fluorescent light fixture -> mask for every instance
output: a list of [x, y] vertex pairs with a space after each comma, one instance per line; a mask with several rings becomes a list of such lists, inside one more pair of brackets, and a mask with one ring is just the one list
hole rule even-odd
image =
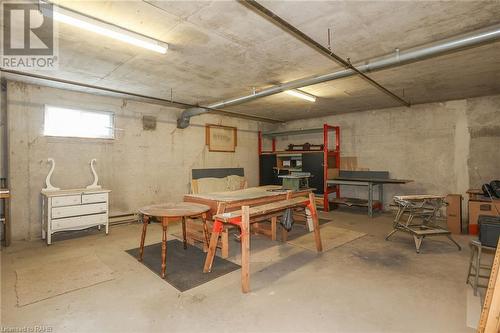
[[147, 49], [164, 54], [168, 51], [168, 44], [142, 35], [128, 30], [73, 11], [54, 5], [52, 6], [52, 10], [42, 4], [40, 7], [42, 12], [45, 16], [51, 16], [56, 21], [70, 25], [85, 30], [89, 31], [127, 43]]
[[312, 95], [296, 89], [292, 90], [287, 90], [284, 92], [295, 97], [303, 99], [311, 102], [315, 102], [316, 100], [316, 96]]

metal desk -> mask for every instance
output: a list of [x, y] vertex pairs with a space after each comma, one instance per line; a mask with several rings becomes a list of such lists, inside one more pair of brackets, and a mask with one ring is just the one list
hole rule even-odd
[[378, 185], [379, 193], [379, 200], [383, 207], [383, 188], [384, 184], [405, 184], [413, 180], [396, 179], [372, 178], [363, 178], [341, 177], [337, 177], [327, 181], [327, 185], [338, 185], [361, 186], [366, 186], [368, 189], [368, 213], [369, 217], [373, 217], [373, 206], [374, 188]]

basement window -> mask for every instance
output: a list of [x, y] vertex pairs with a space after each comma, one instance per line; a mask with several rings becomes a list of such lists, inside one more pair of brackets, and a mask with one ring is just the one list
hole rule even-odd
[[68, 137], [91, 138], [114, 139], [114, 116], [113, 112], [93, 111], [65, 108], [45, 105], [44, 128], [44, 136]]

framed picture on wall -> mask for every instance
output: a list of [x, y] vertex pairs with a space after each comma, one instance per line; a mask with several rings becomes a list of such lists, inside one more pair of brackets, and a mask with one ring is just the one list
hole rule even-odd
[[224, 126], [212, 124], [206, 124], [206, 144], [208, 147], [210, 152], [235, 152], [236, 147], [237, 143], [237, 128], [235, 127]]

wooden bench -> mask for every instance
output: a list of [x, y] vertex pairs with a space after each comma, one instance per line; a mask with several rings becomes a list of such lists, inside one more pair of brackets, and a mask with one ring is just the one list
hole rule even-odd
[[[307, 197], [312, 191], [311, 189], [296, 191], [272, 191], [280, 188], [280, 186], [263, 186], [237, 191], [204, 194], [198, 195], [192, 194], [184, 196], [184, 201], [189, 202], [201, 203], [211, 207], [211, 216], [241, 209], [242, 206], [256, 206], [286, 199], [288, 195], [290, 197]], [[208, 244], [205, 243], [205, 237], [210, 238], [210, 232], [206, 236], [203, 224], [188, 221], [187, 226], [187, 242], [194, 245], [194, 241], [198, 241], [203, 242], [205, 252], [208, 252]], [[228, 230], [236, 227], [230, 224], [225, 224], [225, 227], [221, 234], [218, 246], [221, 250], [221, 257], [226, 259], [229, 255], [229, 235]], [[276, 240], [277, 218], [271, 219], [271, 226], [270, 230], [265, 228], [265, 224], [253, 223], [252, 228], [254, 232], [263, 234], [269, 236], [272, 240]], [[287, 232], [281, 232], [282, 241], [286, 240]], [[210, 221], [210, 230], [214, 227]], [[267, 222], [264, 217], [260, 222]], [[229, 198], [224, 194], [230, 193]], [[309, 217], [309, 225], [312, 224]]]
[[292, 197], [292, 193], [289, 192], [286, 199], [252, 207], [248, 206], [242, 206], [240, 210], [219, 214], [213, 216], [214, 223], [203, 271], [206, 273], [211, 271], [214, 258], [220, 234], [223, 230], [225, 224], [231, 224], [239, 227], [241, 231], [241, 276], [242, 292], [247, 293], [250, 289], [249, 277], [250, 279], [250, 263], [249, 259], [250, 239], [250, 224], [271, 218], [275, 226], [277, 216], [282, 215], [284, 211], [290, 208], [303, 208], [309, 211], [313, 221], [313, 229], [317, 252], [321, 252], [322, 248], [318, 217], [313, 193], [309, 193], [308, 197]]

